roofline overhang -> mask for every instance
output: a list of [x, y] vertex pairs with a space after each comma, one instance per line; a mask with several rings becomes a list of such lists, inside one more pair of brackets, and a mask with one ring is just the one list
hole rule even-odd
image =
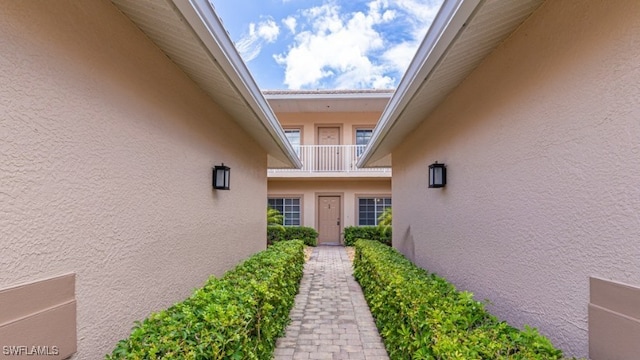
[[299, 93], [295, 92], [287, 93], [269, 93], [268, 91], [264, 93], [264, 97], [268, 100], [341, 100], [348, 99], [346, 100], [355, 99], [390, 99], [392, 95], [392, 91], [386, 92], [365, 92], [343, 93], [325, 93], [319, 92], [315, 93], [311, 92], [307, 93]]
[[445, 0], [418, 49], [406, 72], [380, 118], [367, 147], [357, 163], [357, 167], [371, 167], [374, 162], [389, 154], [387, 153], [378, 154], [378, 150], [391, 130], [396, 126], [406, 107], [410, 103], [424, 83], [428, 80], [437, 66], [444, 57], [452, 44], [464, 29], [468, 21], [479, 6], [485, 0]]
[[199, 39], [203, 46], [211, 57], [223, 70], [230, 83], [242, 97], [245, 103], [251, 110], [258, 120], [260, 125], [266, 130], [285, 156], [273, 156], [296, 168], [301, 168], [302, 164], [286, 137], [283, 129], [238, 52], [213, 7], [208, 0], [172, 0], [174, 5]]
[[393, 89], [377, 90], [359, 90], [278, 90], [277, 91], [267, 90], [262, 92], [274, 111], [279, 115], [283, 113], [326, 112], [356, 112], [360, 113], [369, 112], [374, 112], [377, 119], [393, 94]]

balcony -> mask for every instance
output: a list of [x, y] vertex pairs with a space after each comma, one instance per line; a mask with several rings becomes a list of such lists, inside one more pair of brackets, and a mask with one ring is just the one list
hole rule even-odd
[[337, 177], [391, 177], [391, 168], [358, 168], [356, 165], [358, 158], [364, 151], [366, 145], [303, 145], [295, 148], [303, 165], [301, 169], [268, 169], [268, 178], [279, 177], [287, 178], [296, 177], [322, 177], [326, 178]]

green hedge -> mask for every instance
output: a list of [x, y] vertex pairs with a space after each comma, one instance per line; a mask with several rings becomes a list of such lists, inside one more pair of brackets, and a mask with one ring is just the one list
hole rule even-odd
[[483, 304], [474, 300], [471, 293], [458, 291], [447, 281], [416, 266], [394, 249], [374, 241], [358, 240], [355, 245], [354, 274], [361, 286], [391, 359], [545, 359], [562, 359], [562, 352], [554, 348], [550, 341], [528, 326], [521, 331], [498, 319], [486, 311]]
[[306, 246], [317, 246], [317, 240], [318, 234], [316, 230], [310, 227], [298, 226], [267, 226], [267, 243], [270, 245], [279, 241], [302, 240]]
[[344, 228], [344, 242], [346, 246], [353, 246], [358, 239], [364, 239], [375, 240], [384, 244], [390, 246], [392, 241], [390, 232], [385, 233], [383, 234], [378, 227], [374, 226], [350, 226]]
[[270, 245], [280, 241], [283, 241], [285, 237], [286, 228], [284, 226], [278, 225], [274, 225], [270, 226], [267, 226], [267, 244]]
[[106, 360], [127, 359], [191, 359], [195, 360], [214, 359], [267, 359], [272, 357], [276, 339], [284, 333], [299, 285], [304, 262], [303, 245], [301, 241], [280, 242], [248, 259], [219, 279], [211, 277], [202, 288], [195, 290], [191, 297], [165, 310], [153, 314], [141, 322], [137, 322], [128, 338], [120, 341], [111, 354], [106, 356]]

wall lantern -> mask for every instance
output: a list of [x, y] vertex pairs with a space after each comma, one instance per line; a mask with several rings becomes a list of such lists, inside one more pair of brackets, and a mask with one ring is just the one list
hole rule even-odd
[[429, 165], [429, 188], [440, 188], [445, 187], [446, 183], [446, 169], [445, 164], [439, 164], [437, 161], [433, 164]]
[[230, 168], [223, 163], [220, 165], [216, 165], [213, 169], [213, 188], [220, 190], [230, 190]]

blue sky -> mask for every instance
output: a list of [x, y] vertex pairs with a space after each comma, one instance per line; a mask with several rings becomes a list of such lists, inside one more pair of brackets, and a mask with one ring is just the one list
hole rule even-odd
[[440, 0], [210, 0], [259, 86], [264, 90], [281, 89], [379, 89], [396, 87], [441, 5]]

